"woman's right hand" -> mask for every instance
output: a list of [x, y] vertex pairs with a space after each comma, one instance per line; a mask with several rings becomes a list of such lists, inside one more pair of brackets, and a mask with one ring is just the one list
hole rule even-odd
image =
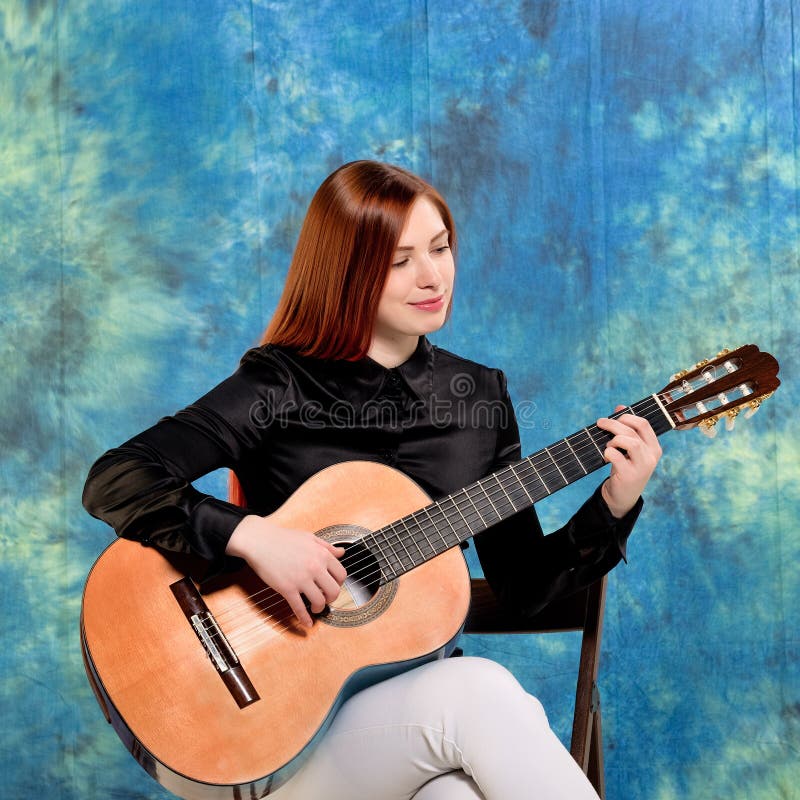
[[314, 613], [321, 613], [327, 604], [335, 600], [346, 577], [346, 570], [339, 560], [344, 553], [344, 548], [334, 546], [310, 532], [281, 527], [270, 522], [268, 518], [249, 514], [235, 528], [226, 548], [226, 554], [244, 559], [262, 580], [285, 598], [300, 623], [309, 629], [312, 625], [312, 619], [303, 599], [305, 597]]

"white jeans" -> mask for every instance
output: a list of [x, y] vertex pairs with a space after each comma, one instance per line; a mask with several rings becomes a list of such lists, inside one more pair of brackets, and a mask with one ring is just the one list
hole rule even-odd
[[270, 796], [283, 800], [539, 800], [597, 800], [597, 794], [574, 760], [551, 730], [540, 702], [526, 692], [507, 669], [484, 658], [462, 657], [433, 662], [369, 688], [350, 698], [342, 707], [332, 725], [310, 759], [290, 781]]

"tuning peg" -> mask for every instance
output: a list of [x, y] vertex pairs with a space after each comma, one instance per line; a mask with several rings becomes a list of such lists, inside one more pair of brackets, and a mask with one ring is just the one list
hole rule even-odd
[[687, 370], [682, 370], [676, 373], [671, 376], [670, 381], [674, 381], [682, 379], [685, 375], [689, 373], [690, 370], [686, 369]]
[[694, 369], [699, 369], [705, 366], [709, 363], [709, 359], [704, 359], [694, 365]]
[[726, 430], [730, 431], [734, 429], [735, 422], [736, 418], [740, 412], [740, 408], [735, 408], [730, 410], [725, 414], [726, 420]]
[[745, 419], [751, 418], [758, 410], [763, 402], [763, 398], [759, 398], [749, 402], [748, 404], [749, 408], [745, 413]]
[[714, 416], [700, 422], [699, 427], [703, 434], [710, 438], [715, 438], [717, 434], [717, 430], [716, 426], [718, 421], [718, 416]]
[[730, 349], [724, 348], [717, 354], [716, 358], [719, 358], [728, 354], [732, 351], [728, 350]]

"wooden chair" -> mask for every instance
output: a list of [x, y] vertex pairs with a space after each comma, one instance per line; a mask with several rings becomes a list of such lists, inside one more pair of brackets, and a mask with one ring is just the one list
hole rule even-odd
[[582, 642], [578, 672], [570, 752], [587, 776], [601, 798], [605, 797], [600, 701], [597, 681], [607, 578], [603, 577], [586, 589], [550, 604], [532, 618], [514, 617], [501, 609], [485, 579], [472, 579], [472, 603], [465, 627], [465, 633], [539, 633], [571, 631], [582, 631]]

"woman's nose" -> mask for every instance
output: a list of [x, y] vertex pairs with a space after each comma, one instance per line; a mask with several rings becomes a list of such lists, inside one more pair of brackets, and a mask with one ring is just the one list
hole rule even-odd
[[432, 286], [437, 287], [441, 281], [441, 275], [437, 266], [430, 256], [426, 255], [421, 260], [417, 272], [417, 285], [421, 288]]

